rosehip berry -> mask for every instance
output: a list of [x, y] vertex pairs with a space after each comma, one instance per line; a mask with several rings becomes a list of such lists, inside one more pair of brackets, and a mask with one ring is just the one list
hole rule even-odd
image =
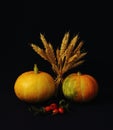
[[53, 112], [53, 116], [54, 115], [58, 114], [59, 110], [57, 108], [52, 111]]
[[51, 110], [53, 110], [57, 108], [57, 104], [56, 103], [52, 103], [50, 106]]
[[58, 109], [59, 113], [63, 114], [64, 112], [64, 108], [61, 107]]
[[50, 106], [46, 106], [45, 108], [44, 106], [44, 110], [47, 112], [51, 111], [51, 107]]

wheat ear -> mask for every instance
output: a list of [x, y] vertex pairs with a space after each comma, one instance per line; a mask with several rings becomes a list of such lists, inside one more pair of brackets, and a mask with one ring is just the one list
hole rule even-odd
[[[36, 46], [36, 45], [32, 43], [31, 45], [35, 52], [40, 55], [43, 59], [48, 61], [51, 65], [52, 66], [52, 70], [57, 74], [57, 76], [55, 80], [57, 86], [59, 86], [59, 84], [63, 81], [63, 77], [64, 73], [68, 72], [67, 71], [80, 65], [85, 61], [81, 59], [88, 53], [86, 52], [81, 52], [81, 49], [84, 43], [85, 42], [81, 41], [78, 43], [78, 39], [79, 39], [78, 34], [74, 36], [70, 42], [69, 41], [69, 32], [66, 32], [64, 36], [61, 43], [60, 50], [58, 47], [55, 52], [52, 45], [53, 44], [48, 43], [46, 40], [46, 39], [43, 34], [40, 34], [40, 38], [44, 46], [44, 49], [42, 49], [38, 46]], [[78, 44], [77, 46], [77, 42]]]

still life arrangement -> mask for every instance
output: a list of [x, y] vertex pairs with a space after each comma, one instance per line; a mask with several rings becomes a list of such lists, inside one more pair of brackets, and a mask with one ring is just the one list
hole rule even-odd
[[40, 38], [44, 48], [40, 48], [37, 44], [31, 43], [31, 46], [34, 51], [44, 60], [45, 60], [50, 63], [52, 71], [54, 72], [54, 76], [53, 76], [47, 72], [42, 71], [41, 72], [36, 63], [34, 66], [33, 70], [32, 70], [25, 72], [18, 76], [15, 82], [14, 87], [14, 92], [18, 99], [29, 104], [29, 110], [33, 112], [37, 115], [38, 114], [49, 114], [51, 115], [62, 114], [68, 111], [70, 102], [75, 103], [90, 102], [97, 96], [99, 87], [97, 81], [93, 76], [86, 73], [87, 74], [82, 74], [82, 72], [78, 71], [77, 72], [67, 73], [68, 72], [72, 69], [84, 63], [84, 56], [88, 53], [84, 51], [83, 52], [83, 48], [84, 42], [79, 39], [79, 35], [78, 34], [74, 36], [70, 41], [70, 36], [69, 32], [66, 32], [61, 42], [61, 46], [56, 49], [54, 49], [53, 45], [49, 42], [48, 42], [43, 34], [40, 34]]

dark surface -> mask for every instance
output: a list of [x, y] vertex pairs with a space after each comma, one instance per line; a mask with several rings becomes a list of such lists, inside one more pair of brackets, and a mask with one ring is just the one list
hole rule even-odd
[[[0, 104], [0, 127], [3, 129], [10, 129], [14, 130], [23, 129], [29, 130], [42, 129], [75, 129], [80, 130], [84, 129], [91, 130], [108, 130], [113, 129], [112, 125], [113, 107], [113, 95], [112, 74], [113, 70], [112, 55], [112, 33], [110, 32], [112, 29], [112, 24], [111, 16], [112, 16], [110, 3], [86, 2], [70, 2], [72, 1], [62, 3], [54, 2], [38, 2], [40, 3], [32, 2], [26, 2], [22, 3], [18, 3], [15, 5], [15, 9], [10, 11], [17, 14], [13, 18], [15, 19], [14, 23], [16, 30], [13, 31], [10, 24], [6, 24], [7, 28], [4, 33], [9, 35], [4, 40], [4, 44], [2, 44], [2, 52], [0, 52], [1, 62], [1, 71]], [[34, 117], [28, 110], [26, 104], [18, 100], [14, 93], [14, 89], [13, 89], [16, 78], [22, 73], [32, 69], [34, 62], [38, 64], [39, 69], [51, 73], [51, 66], [34, 52], [28, 44], [32, 42], [38, 44], [42, 46], [39, 37], [40, 33], [44, 34], [48, 41], [52, 43], [54, 47], [59, 46], [64, 33], [70, 30], [70, 37], [72, 37], [79, 32], [81, 40], [85, 40], [84, 49], [89, 52], [85, 58], [86, 62], [82, 65], [71, 72], [79, 70], [83, 73], [87, 73], [90, 74], [96, 78], [99, 84], [99, 92], [97, 98], [93, 101], [89, 103], [83, 104], [71, 104], [71, 112], [63, 115], [51, 116], [38, 116]], [[9, 14], [4, 17], [10, 21], [12, 17], [11, 18]], [[7, 15], [10, 8], [6, 8]], [[8, 23], [7, 21], [4, 22]], [[11, 30], [13, 33], [12, 35]]]

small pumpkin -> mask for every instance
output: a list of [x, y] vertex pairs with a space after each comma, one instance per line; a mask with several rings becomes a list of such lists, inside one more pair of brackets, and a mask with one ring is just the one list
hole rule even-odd
[[54, 80], [51, 75], [46, 72], [39, 72], [37, 67], [35, 64], [34, 69], [34, 71], [28, 71], [21, 74], [16, 80], [14, 86], [14, 91], [17, 97], [21, 100], [26, 102], [31, 103], [41, 102], [47, 100], [53, 96], [55, 92], [56, 88], [55, 90], [55, 84]]
[[62, 91], [65, 97], [74, 101], [79, 102], [84, 102], [89, 101], [93, 99], [94, 99], [94, 96], [95, 98], [98, 92], [98, 87], [99, 89], [98, 85], [97, 80], [92, 76], [88, 74], [82, 74], [79, 72], [77, 73], [73, 73], [67, 76], [64, 80], [62, 86]]

